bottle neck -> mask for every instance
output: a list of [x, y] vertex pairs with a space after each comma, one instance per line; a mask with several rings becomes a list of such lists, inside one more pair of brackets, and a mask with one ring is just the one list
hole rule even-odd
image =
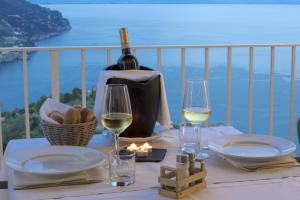
[[131, 49], [128, 47], [124, 47], [126, 48], [122, 48], [122, 53], [125, 54], [131, 54]]
[[128, 32], [126, 28], [121, 28], [120, 31], [120, 38], [122, 50], [123, 55], [124, 54], [128, 54], [132, 53], [130, 51], [130, 47], [128, 35]]

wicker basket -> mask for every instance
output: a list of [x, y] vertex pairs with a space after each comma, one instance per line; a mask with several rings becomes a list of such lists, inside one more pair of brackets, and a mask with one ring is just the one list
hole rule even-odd
[[51, 145], [63, 145], [82, 146], [86, 146], [93, 135], [97, 125], [97, 120], [94, 118], [92, 121], [84, 123], [76, 124], [53, 124], [41, 119], [40, 122], [41, 127], [46, 138], [47, 138]]

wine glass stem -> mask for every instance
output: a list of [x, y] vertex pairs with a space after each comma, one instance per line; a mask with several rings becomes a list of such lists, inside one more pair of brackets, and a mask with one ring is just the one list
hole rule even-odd
[[201, 147], [201, 131], [200, 124], [198, 124], [194, 126], [194, 130], [196, 134], [197, 148], [198, 151], [200, 151]]
[[119, 153], [119, 134], [114, 133], [116, 134], [114, 134], [115, 138], [115, 149], [118, 156]]
[[117, 156], [116, 155], [117, 161], [116, 159], [118, 167], [120, 164], [119, 149], [119, 134], [114, 133], [115, 138], [114, 136], [115, 140], [115, 148], [116, 154]]
[[201, 152], [202, 149], [203, 151], [203, 147], [201, 147], [202, 138], [200, 124], [198, 126], [197, 124], [194, 128], [194, 129], [196, 133], [196, 137], [198, 145], [197, 144], [198, 148], [198, 153], [197, 158], [200, 159], [205, 159], [209, 158], [209, 154], [205, 153], [206, 152]]

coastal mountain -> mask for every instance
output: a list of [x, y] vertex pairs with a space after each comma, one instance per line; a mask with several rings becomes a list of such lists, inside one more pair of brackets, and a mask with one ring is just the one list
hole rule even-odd
[[[31, 3], [24, 0], [0, 0], [0, 47], [16, 47], [31, 46], [35, 46], [35, 42], [39, 40], [45, 39], [58, 34], [71, 28], [68, 20], [64, 18], [60, 12], [51, 10]], [[20, 58], [20, 53], [13, 52], [9, 53], [5, 52], [0, 54], [0, 62], [8, 62]]]

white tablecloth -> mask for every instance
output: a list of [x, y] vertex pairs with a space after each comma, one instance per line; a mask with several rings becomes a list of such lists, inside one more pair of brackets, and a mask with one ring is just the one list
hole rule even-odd
[[[193, 193], [185, 199], [192, 200], [296, 200], [300, 199], [300, 178], [286, 178], [284, 179], [277, 179], [256, 181], [244, 182], [240, 182], [229, 184], [219, 184], [209, 185], [205, 190], [198, 192]], [[137, 199], [150, 200], [169, 200], [171, 199], [159, 195], [156, 188], [151, 188], [149, 189], [142, 190], [131, 192], [122, 192], [109, 194], [97, 195], [92, 195], [76, 197], [67, 197], [61, 199], [63, 200], [117, 200], [121, 199], [126, 200], [133, 200]]]
[[[300, 178], [296, 178], [300, 173], [300, 168], [296, 167], [287, 169], [273, 170], [265, 170], [257, 172], [247, 172], [234, 168], [213, 154], [206, 162], [208, 173], [207, 179], [208, 184], [208, 188], [201, 192], [193, 194], [189, 199], [248, 199], [254, 199], [253, 196], [257, 199], [284, 199], [287, 195], [291, 195], [289, 199], [300, 199]], [[121, 189], [113, 187], [104, 183], [100, 183], [87, 185], [50, 188], [27, 190], [19, 190], [15, 191], [9, 182], [9, 190], [10, 198], [15, 200], [24, 199], [51, 199], [55, 198], [74, 199], [118, 199], [122, 197], [126, 199], [134, 199], [138, 198], [149, 199], [164, 199], [164, 197], [158, 195], [158, 185], [157, 178], [159, 174], [160, 165], [167, 165], [174, 166], [177, 149], [178, 133], [177, 129], [163, 133], [166, 137], [162, 139], [151, 143], [154, 147], [163, 147], [169, 150], [163, 162], [159, 163], [137, 163], [136, 168], [136, 183], [130, 186]], [[9, 143], [5, 153], [5, 157], [14, 151], [32, 147], [49, 145], [45, 139], [31, 139], [29, 140], [13, 140]], [[202, 129], [205, 140], [211, 138], [222, 135], [231, 134], [239, 134], [239, 131], [231, 127], [213, 127], [211, 128]], [[89, 146], [103, 151], [107, 151], [111, 144], [111, 138], [107, 136], [96, 135], [92, 140]], [[7, 167], [4, 165], [1, 172], [3, 178], [10, 179]], [[266, 193], [262, 195], [257, 195], [262, 192]]]

